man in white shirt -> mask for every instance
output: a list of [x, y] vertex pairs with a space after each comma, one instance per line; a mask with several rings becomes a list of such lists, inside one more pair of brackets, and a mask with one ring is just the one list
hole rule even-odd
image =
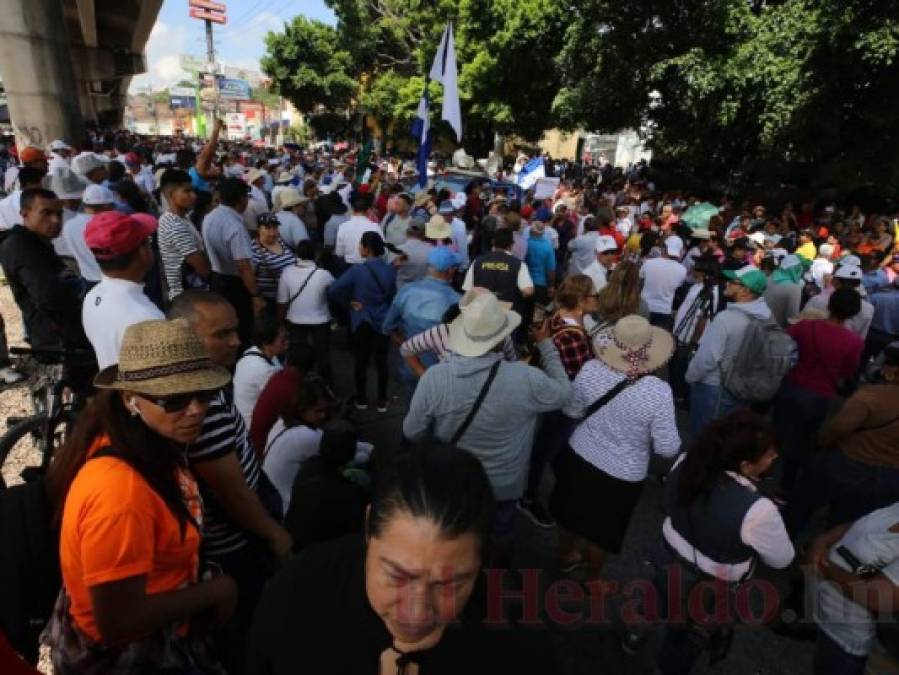
[[113, 209], [114, 201], [114, 195], [109, 189], [99, 185], [90, 185], [85, 189], [82, 199], [83, 213], [78, 213], [64, 223], [63, 229], [59, 239], [63, 241], [66, 249], [78, 264], [80, 275], [89, 282], [96, 283], [101, 281], [101, 271], [96, 259], [85, 241], [85, 230], [90, 220], [96, 215]]
[[22, 166], [11, 166], [6, 169], [4, 176], [4, 190], [8, 195], [15, 191], [24, 189], [22, 182], [19, 178], [19, 174], [22, 169], [26, 167], [30, 167], [41, 171], [42, 175], [46, 175], [48, 171], [48, 161], [43, 149], [32, 146], [28, 146], [19, 152], [19, 160]]
[[665, 242], [665, 248], [662, 256], [645, 260], [639, 273], [644, 285], [641, 296], [646, 303], [650, 312], [650, 322], [654, 325], [671, 331], [673, 327], [673, 318], [672, 311], [675, 292], [686, 279], [687, 269], [679, 261], [683, 248], [683, 241], [678, 237], [669, 237]]
[[360, 254], [359, 247], [363, 234], [370, 231], [382, 235], [378, 224], [371, 221], [366, 214], [372, 203], [372, 198], [370, 194], [356, 191], [352, 194], [350, 199], [352, 214], [349, 220], [340, 224], [337, 235], [334, 254], [338, 257], [343, 259], [348, 264], [358, 264], [365, 261]]
[[265, 176], [259, 169], [251, 169], [247, 174], [245, 179], [250, 188], [247, 206], [242, 215], [245, 224], [248, 230], [255, 232], [258, 228], [257, 220], [259, 215], [270, 212], [270, 210], [267, 199], [263, 190], [262, 186]]
[[[463, 272], [468, 268], [470, 261], [468, 250], [469, 245], [467, 229], [464, 222], [456, 216], [457, 211], [456, 204], [449, 200], [446, 200], [439, 205], [438, 212], [450, 226], [451, 237], [457, 253], [460, 259], [459, 270]], [[462, 196], [464, 199], [464, 192]]]
[[71, 165], [72, 171], [80, 176], [89, 183], [98, 184], [102, 184], [108, 177], [108, 170], [109, 158], [92, 152], [82, 152], [71, 160]]
[[127, 327], [138, 322], [166, 318], [143, 292], [143, 279], [154, 265], [154, 254], [150, 238], [157, 228], [155, 219], [145, 214], [126, 215], [115, 211], [105, 211], [91, 218], [84, 232], [85, 242], [96, 258], [102, 273], [102, 280], [86, 295], [82, 308], [82, 321], [85, 333], [94, 349], [100, 369], [117, 364], [123, 335]]
[[606, 235], [597, 236], [595, 247], [595, 260], [590, 265], [583, 269], [581, 273], [590, 277], [593, 281], [595, 289], [597, 293], [606, 285], [608, 273], [614, 265], [615, 258], [618, 248], [614, 238]]
[[21, 199], [22, 193], [25, 189], [42, 187], [45, 174], [42, 170], [32, 167], [23, 167], [18, 171], [17, 178], [18, 188], [0, 201], [0, 230], [6, 230], [24, 222], [21, 213]]
[[309, 239], [300, 242], [296, 250], [297, 260], [296, 264], [283, 270], [279, 282], [277, 296], [277, 318], [287, 326], [289, 342], [292, 348], [299, 344], [311, 346], [314, 354], [315, 369], [326, 381], [331, 382], [330, 347], [330, 315], [327, 298], [327, 288], [335, 281], [330, 272], [315, 265], [315, 247]]
[[51, 174], [55, 173], [60, 169], [69, 169], [69, 162], [72, 155], [72, 148], [61, 140], [54, 140], [49, 147], [50, 152], [49, 165], [48, 169]]

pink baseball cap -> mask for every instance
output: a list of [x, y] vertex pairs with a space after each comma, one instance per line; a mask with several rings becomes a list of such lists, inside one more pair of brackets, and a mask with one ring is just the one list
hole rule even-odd
[[129, 215], [123, 214], [117, 211], [106, 211], [92, 217], [86, 227], [84, 234], [85, 241], [97, 260], [108, 260], [131, 252], [138, 248], [150, 236], [157, 230], [157, 219], [147, 214], [140, 213]]

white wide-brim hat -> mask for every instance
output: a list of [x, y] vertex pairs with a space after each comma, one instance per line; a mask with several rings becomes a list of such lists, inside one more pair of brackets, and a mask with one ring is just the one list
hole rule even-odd
[[471, 289], [459, 301], [460, 315], [450, 324], [449, 339], [449, 346], [452, 351], [465, 357], [476, 357], [487, 353], [511, 334], [521, 324], [521, 317], [517, 312], [505, 309], [493, 293]]

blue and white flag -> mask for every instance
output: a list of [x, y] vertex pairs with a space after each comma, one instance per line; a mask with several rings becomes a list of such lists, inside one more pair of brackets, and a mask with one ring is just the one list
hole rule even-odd
[[418, 185], [423, 189], [427, 186], [427, 172], [428, 159], [431, 152], [431, 133], [429, 117], [429, 103], [428, 80], [426, 79], [423, 92], [411, 130], [412, 135], [419, 143], [416, 165], [418, 173]]
[[448, 122], [455, 132], [457, 141], [461, 144], [462, 134], [462, 126], [459, 96], [457, 81], [458, 73], [452, 24], [448, 23], [443, 35], [430, 72], [430, 79], [441, 83], [444, 89], [443, 96], [442, 119]]
[[545, 166], [543, 157], [536, 157], [523, 166], [518, 175], [517, 183], [523, 190], [527, 190], [534, 186], [539, 178], [545, 178]]

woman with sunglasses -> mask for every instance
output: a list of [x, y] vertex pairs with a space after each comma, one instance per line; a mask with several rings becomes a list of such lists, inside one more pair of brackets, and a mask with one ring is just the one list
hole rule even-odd
[[282, 271], [296, 262], [295, 252], [284, 242], [279, 233], [280, 223], [276, 215], [269, 213], [264, 213], [257, 218], [258, 230], [258, 237], [251, 242], [252, 256], [252, 262], [256, 277], [258, 291], [266, 303], [266, 310], [270, 316], [275, 317], [277, 290]]
[[72, 433], [52, 463], [47, 480], [51, 503], [59, 504], [61, 569], [64, 584], [49, 629], [54, 671], [58, 674], [114, 672], [223, 672], [202, 634], [204, 628], [220, 626], [233, 612], [238, 593], [235, 583], [226, 575], [202, 581], [198, 565], [202, 512], [197, 485], [186, 466], [185, 448], [199, 436], [210, 398], [229, 381], [228, 371], [210, 362], [202, 344], [186, 321], [144, 321], [125, 329], [118, 365], [103, 369], [94, 380], [99, 392], [81, 414]]

